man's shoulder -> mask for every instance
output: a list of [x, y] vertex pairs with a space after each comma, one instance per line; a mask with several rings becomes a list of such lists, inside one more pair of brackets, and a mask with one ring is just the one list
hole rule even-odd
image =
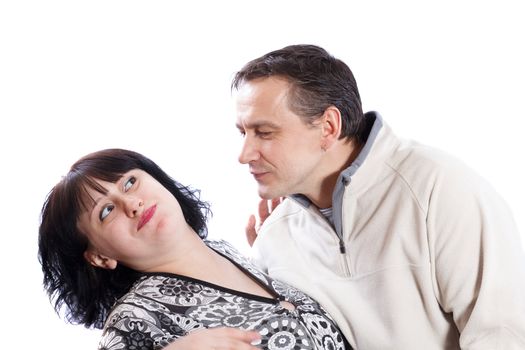
[[456, 156], [444, 150], [411, 140], [403, 140], [392, 154], [390, 158], [386, 160], [387, 165], [400, 174], [408, 178], [419, 178], [423, 177], [429, 180], [434, 179], [469, 179], [478, 178], [478, 174], [471, 168], [467, 164], [467, 163]]
[[308, 211], [311, 204], [305, 203], [300, 202], [295, 199], [291, 198], [286, 198], [283, 202], [278, 205], [271, 214], [265, 221], [261, 229], [265, 229], [275, 225], [286, 222], [290, 220], [297, 220], [299, 216], [303, 215]]

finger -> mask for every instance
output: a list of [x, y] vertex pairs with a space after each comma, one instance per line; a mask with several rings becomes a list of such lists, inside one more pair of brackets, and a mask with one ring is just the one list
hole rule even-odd
[[276, 197], [278, 198], [273, 198], [270, 203], [270, 210], [272, 213], [274, 209], [282, 202], [283, 198], [284, 197]]
[[259, 349], [253, 345], [259, 344], [261, 339], [261, 335], [255, 331], [247, 331], [234, 328], [228, 328], [222, 327], [217, 329], [216, 328], [217, 335], [221, 335], [220, 336], [215, 343], [214, 348], [219, 349], [252, 350]]
[[235, 328], [231, 328], [223, 327], [222, 330], [223, 331], [225, 336], [233, 338], [249, 343], [256, 341], [261, 339], [261, 335], [258, 332], [254, 331], [243, 330]]
[[259, 202], [258, 208], [258, 212], [260, 220], [260, 223], [264, 222], [264, 221], [270, 214], [269, 208], [268, 205], [268, 200], [264, 199], [261, 199]]
[[253, 343], [231, 339], [228, 339], [223, 342], [215, 343], [213, 347], [214, 350], [259, 350], [261, 349], [256, 346], [261, 344], [259, 340], [257, 343]]
[[246, 237], [249, 245], [252, 247], [254, 242], [257, 237], [257, 234], [255, 226], [256, 224], [256, 219], [254, 215], [250, 215], [247, 224], [245, 228]]
[[261, 350], [256, 345], [248, 343], [247, 342], [230, 339], [221, 339], [222, 341], [215, 342], [211, 348], [213, 350]]

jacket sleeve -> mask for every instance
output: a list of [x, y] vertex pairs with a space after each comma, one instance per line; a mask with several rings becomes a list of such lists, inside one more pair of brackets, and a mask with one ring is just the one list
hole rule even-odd
[[497, 193], [482, 179], [467, 169], [455, 169], [437, 177], [429, 201], [427, 221], [429, 246], [436, 297], [445, 313], [450, 313], [460, 333], [460, 344], [462, 349], [510, 350], [515, 349], [525, 349], [525, 262], [522, 243], [510, 210]]

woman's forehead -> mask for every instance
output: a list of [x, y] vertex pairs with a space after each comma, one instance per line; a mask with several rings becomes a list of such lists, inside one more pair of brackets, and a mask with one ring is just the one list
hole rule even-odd
[[79, 197], [80, 203], [84, 210], [91, 210], [95, 206], [100, 195], [106, 195], [108, 192], [107, 186], [110, 182], [99, 179], [92, 177], [86, 177], [79, 186]]

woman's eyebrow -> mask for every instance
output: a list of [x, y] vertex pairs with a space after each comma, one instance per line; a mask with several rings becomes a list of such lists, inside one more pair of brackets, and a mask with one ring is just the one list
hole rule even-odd
[[95, 199], [91, 196], [89, 197], [92, 199], [90, 208], [88, 208], [88, 213], [90, 218], [93, 214], [94, 209], [96, 208], [98, 204], [104, 196], [100, 196], [96, 199]]

